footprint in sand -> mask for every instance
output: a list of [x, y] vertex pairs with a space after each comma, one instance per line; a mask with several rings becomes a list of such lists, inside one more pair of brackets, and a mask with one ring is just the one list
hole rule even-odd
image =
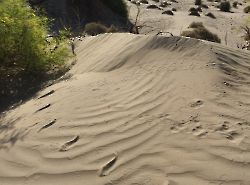
[[193, 134], [196, 136], [200, 137], [204, 136], [208, 134], [208, 132], [202, 128], [203, 127], [199, 125], [197, 126], [196, 127], [192, 129]]
[[71, 140], [62, 145], [59, 151], [64, 152], [62, 151], [67, 151], [69, 148], [71, 146], [77, 142], [80, 138], [80, 136], [77, 136], [75, 137]]
[[215, 129], [215, 131], [224, 131], [229, 129], [228, 123], [230, 123], [225, 121], [222, 125]]
[[41, 99], [47, 96], [51, 95], [56, 91], [52, 90], [47, 93], [39, 97], [38, 99]]
[[110, 169], [113, 167], [117, 160], [118, 156], [117, 152], [116, 154], [115, 152], [113, 158], [104, 165], [99, 171], [99, 176], [101, 177], [106, 176], [110, 173]]
[[52, 104], [48, 104], [43, 107], [37, 110], [35, 113], [39, 112], [50, 107], [51, 105]]
[[225, 81], [226, 82], [223, 82], [224, 85], [228, 87], [232, 87], [233, 86], [229, 83]]
[[181, 123], [176, 123], [170, 127], [170, 129], [172, 132], [173, 133], [178, 133], [183, 130], [186, 129], [185, 123], [187, 122], [179, 122]]
[[194, 108], [197, 107], [199, 107], [205, 103], [201, 100], [197, 100], [197, 101], [191, 104], [190, 106]]
[[163, 114], [159, 114], [158, 113], [157, 118], [163, 119], [162, 118], [168, 117], [170, 115], [168, 113], [164, 113]]
[[225, 134], [227, 139], [229, 140], [233, 140], [237, 138], [240, 134], [238, 132], [234, 131], [230, 131], [226, 133]]
[[45, 125], [41, 128], [37, 131], [40, 132], [44, 129], [48, 128], [56, 123], [57, 120], [55, 119], [49, 122], [49, 123]]
[[164, 181], [162, 185], [175, 185], [177, 184], [173, 181], [171, 180], [167, 180], [165, 181]]
[[245, 126], [250, 127], [250, 122], [246, 121], [244, 122], [242, 122], [236, 123], [241, 126]]

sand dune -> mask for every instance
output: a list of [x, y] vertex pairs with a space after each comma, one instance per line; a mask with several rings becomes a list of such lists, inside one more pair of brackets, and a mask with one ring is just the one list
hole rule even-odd
[[250, 185], [250, 179], [250, 78], [250, 54], [244, 51], [230, 49], [223, 46], [193, 39], [177, 37], [149, 36], [126, 34], [107, 34], [98, 36], [85, 38], [77, 49], [77, 63], [69, 72], [71, 77], [46, 88], [35, 97], [9, 112], [2, 118], [0, 128], [0, 185], [116, 185], [130, 185], [134, 184], [147, 185]]

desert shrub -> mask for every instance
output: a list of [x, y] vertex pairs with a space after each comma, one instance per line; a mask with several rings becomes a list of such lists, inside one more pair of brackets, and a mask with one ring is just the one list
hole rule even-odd
[[180, 34], [183, 36], [199, 39], [206, 40], [208, 41], [220, 43], [221, 41], [219, 37], [215, 34], [211, 33], [210, 31], [206, 29], [202, 23], [198, 22], [194, 22], [188, 27], [193, 29], [188, 31], [184, 31]]
[[214, 19], [216, 19], [215, 15], [212, 13], [210, 12], [205, 15]]
[[222, 2], [221, 2], [219, 6], [220, 10], [226, 12], [230, 12], [231, 6], [231, 5], [229, 1], [224, 1]]
[[243, 26], [242, 29], [244, 32], [244, 40], [249, 41], [250, 41], [250, 27], [246, 26]]
[[199, 5], [203, 8], [208, 9], [209, 7], [205, 4], [204, 4]]
[[123, 17], [127, 19], [128, 17], [128, 12], [126, 2], [125, 4], [124, 0], [102, 0], [102, 2], [114, 12]]
[[238, 2], [236, 1], [233, 2], [233, 7], [236, 8], [237, 8], [238, 4]]
[[250, 5], [246, 7], [245, 7], [243, 11], [246, 13], [250, 13]]
[[200, 14], [197, 12], [190, 12], [189, 15], [192, 16], [196, 16], [200, 17]]
[[199, 12], [202, 12], [202, 10], [201, 6], [199, 6], [195, 9]]
[[156, 5], [152, 4], [150, 5], [149, 5], [145, 8], [150, 9], [159, 9], [161, 8]]
[[106, 26], [100, 23], [92, 22], [87, 24], [86, 23], [84, 30], [87, 34], [92, 35], [92, 36], [104, 33], [112, 33], [119, 32], [119, 29], [113, 25], [109, 26], [111, 27], [106, 27]]
[[171, 4], [165, 1], [164, 1], [160, 3], [160, 7], [164, 7], [163, 8], [168, 6], [171, 5]]
[[192, 22], [189, 26], [188, 28], [199, 28], [204, 27], [202, 22]]
[[113, 25], [111, 25], [107, 30], [108, 33], [112, 33], [119, 32], [119, 29]]
[[137, 4], [139, 3], [135, 0], [133, 0], [131, 2], [131, 3], [138, 5], [141, 3]]
[[202, 4], [202, 0], [195, 0], [195, 5], [201, 5]]
[[194, 16], [200, 16], [200, 15], [197, 9], [193, 7], [189, 9], [189, 13], [190, 11], [189, 15]]
[[189, 10], [189, 12], [197, 11], [197, 9], [193, 7], [192, 6]]
[[86, 33], [93, 36], [93, 35], [97, 35], [102, 33], [106, 33], [108, 32], [108, 28], [102, 24], [100, 23], [92, 22], [87, 24], [86, 24], [84, 29]]
[[140, 3], [147, 4], [149, 3], [148, 0], [140, 0]]
[[13, 69], [20, 70], [26, 73], [45, 73], [53, 67], [56, 66], [60, 66], [69, 56], [67, 46], [65, 41], [63, 37], [58, 35], [47, 40], [48, 32], [48, 28], [49, 22], [47, 18], [41, 16], [37, 16], [35, 11], [33, 10], [27, 5], [25, 0], [5, 0], [0, 2], [0, 68], [9, 69]]
[[165, 10], [167, 11], [162, 12], [162, 14], [173, 15], [175, 14], [170, 10]]

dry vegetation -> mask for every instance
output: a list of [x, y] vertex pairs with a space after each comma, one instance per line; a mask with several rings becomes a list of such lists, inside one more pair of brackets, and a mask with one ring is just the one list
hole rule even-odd
[[190, 24], [189, 29], [193, 29], [192, 30], [184, 31], [181, 33], [182, 36], [194, 38], [199, 39], [206, 40], [208, 41], [220, 43], [221, 41], [219, 37], [215, 34], [211, 33], [209, 30], [204, 27], [203, 23], [199, 22], [192, 22], [194, 23]]

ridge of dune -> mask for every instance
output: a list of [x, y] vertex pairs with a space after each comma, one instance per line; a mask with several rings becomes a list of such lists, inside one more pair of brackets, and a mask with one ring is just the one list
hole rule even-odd
[[241, 50], [237, 50], [205, 41], [181, 37], [148, 36], [119, 33], [121, 34], [107, 34], [85, 38], [77, 48], [77, 62], [69, 72], [70, 78], [50, 86], [43, 90], [35, 97], [9, 112], [1, 119], [0, 130], [0, 184], [7, 185], [69, 185], [111, 185], [115, 184], [124, 185], [138, 184], [145, 185], [198, 185], [218, 184], [229, 185], [250, 185], [250, 179], [250, 100], [250, 72], [249, 53]]

